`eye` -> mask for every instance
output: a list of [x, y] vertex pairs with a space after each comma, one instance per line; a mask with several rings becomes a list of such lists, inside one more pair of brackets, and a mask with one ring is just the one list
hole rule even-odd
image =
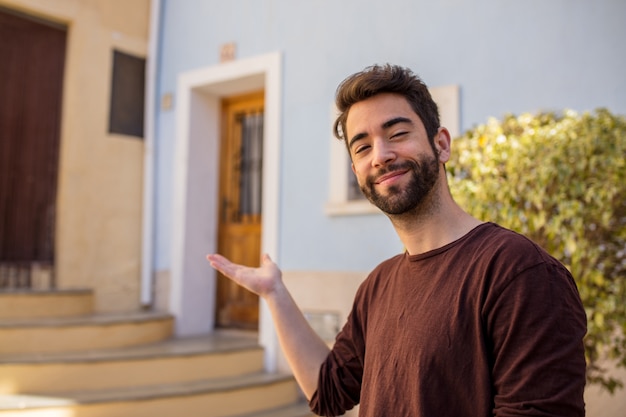
[[401, 132], [397, 132], [391, 135], [389, 139], [396, 139], [404, 136], [408, 134], [408, 132], [406, 131], [399, 131]]
[[370, 148], [370, 146], [365, 144], [359, 146], [354, 149], [354, 153], [355, 155], [360, 153]]

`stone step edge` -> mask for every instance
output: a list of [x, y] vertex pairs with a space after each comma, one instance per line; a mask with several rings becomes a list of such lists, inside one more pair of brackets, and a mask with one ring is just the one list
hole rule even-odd
[[307, 402], [301, 400], [300, 402], [278, 408], [254, 412], [252, 413], [242, 414], [232, 417], [313, 417], [314, 415], [310, 409]]
[[35, 393], [30, 394], [0, 395], [0, 412], [16, 410], [49, 408], [70, 406], [80, 404], [91, 404], [111, 402], [118, 402], [139, 401], [172, 397], [201, 395], [232, 391], [242, 389], [260, 387], [288, 382], [295, 381], [292, 375], [281, 373], [269, 373], [263, 372], [233, 377], [219, 378], [173, 384], [135, 387], [131, 389], [113, 389], [84, 392], [58, 393], [53, 395], [47, 394], [39, 396]]
[[161, 342], [118, 348], [98, 349], [83, 351], [40, 353], [12, 354], [0, 354], [0, 365], [35, 365], [96, 363], [109, 362], [125, 362], [166, 358], [232, 354], [248, 351], [262, 351], [263, 349], [256, 336], [237, 339], [233, 339], [231, 343], [226, 343], [222, 340], [221, 346], [200, 345], [205, 340], [207, 344], [213, 339], [223, 337], [221, 332], [216, 331], [212, 334], [200, 336], [173, 338]]
[[45, 289], [47, 290], [39, 289], [0, 289], [0, 297], [7, 296], [44, 296], [67, 295], [93, 295], [93, 289], [81, 288], [76, 288], [74, 289]]
[[137, 323], [164, 320], [173, 320], [174, 316], [168, 312], [143, 311], [138, 312], [110, 313], [96, 313], [83, 316], [57, 317], [38, 318], [16, 319], [0, 319], [0, 329], [25, 328], [58, 327], [73, 327], [97, 325], [99, 326], [114, 325], [126, 323]]

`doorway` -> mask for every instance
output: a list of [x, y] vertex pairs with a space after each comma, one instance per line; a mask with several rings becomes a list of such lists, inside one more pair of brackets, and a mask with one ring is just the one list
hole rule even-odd
[[55, 219], [63, 81], [67, 33], [66, 27], [0, 8], [0, 93], [0, 203], [0, 288], [33, 287], [34, 272], [45, 271], [49, 278], [46, 287], [54, 287], [52, 271], [54, 262]]
[[[261, 252], [269, 254], [275, 262], [280, 263], [279, 243], [279, 219], [281, 124], [281, 53], [273, 52], [263, 55], [241, 59], [184, 73], [179, 76], [176, 97], [176, 143], [174, 156], [171, 224], [167, 228], [171, 233], [169, 244], [171, 257], [170, 262], [169, 311], [176, 316], [175, 335], [180, 336], [202, 335], [215, 329], [217, 275], [205, 259], [206, 253], [217, 253], [219, 214], [219, 179], [222, 103], [224, 98], [237, 96], [256, 91], [264, 90], [262, 202], [262, 219]], [[275, 369], [278, 351], [275, 331], [266, 304], [259, 302], [259, 343], [266, 347], [265, 360], [267, 369]]]

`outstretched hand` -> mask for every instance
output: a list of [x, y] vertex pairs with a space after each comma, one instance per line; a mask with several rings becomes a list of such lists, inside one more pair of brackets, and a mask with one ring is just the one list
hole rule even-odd
[[276, 264], [270, 258], [267, 254], [263, 255], [261, 259], [261, 265], [257, 268], [249, 267], [234, 263], [219, 254], [210, 254], [206, 256], [211, 266], [238, 284], [262, 297], [267, 296], [275, 290], [281, 279], [281, 272]]

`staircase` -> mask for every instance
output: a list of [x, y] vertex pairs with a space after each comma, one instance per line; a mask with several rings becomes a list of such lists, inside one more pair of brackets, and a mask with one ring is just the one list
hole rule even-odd
[[0, 292], [0, 417], [167, 417], [176, 416], [195, 417], [302, 417], [311, 415], [292, 376], [263, 372], [263, 349], [258, 345], [256, 333], [222, 330], [202, 337], [172, 338], [173, 316], [157, 312], [140, 312], [129, 314], [94, 314], [92, 292], [73, 291]]

